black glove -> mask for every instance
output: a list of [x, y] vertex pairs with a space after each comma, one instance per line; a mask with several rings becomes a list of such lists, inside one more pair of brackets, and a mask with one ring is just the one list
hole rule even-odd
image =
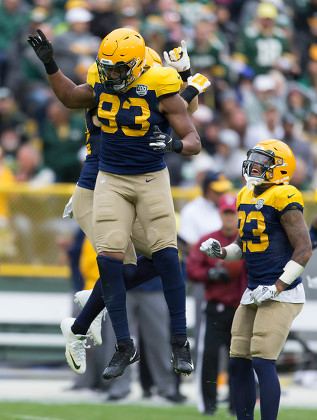
[[53, 47], [51, 43], [46, 37], [44, 33], [39, 29], [37, 31], [39, 35], [29, 35], [27, 40], [28, 42], [32, 47], [40, 60], [45, 64], [47, 64], [53, 61], [54, 61], [53, 48]]
[[37, 31], [39, 35], [29, 35], [27, 40], [34, 50], [38, 57], [43, 63], [45, 67], [47, 74], [51, 75], [56, 73], [59, 69], [54, 59], [53, 47], [50, 41], [46, 37], [44, 33], [39, 29]]
[[231, 279], [231, 278], [228, 272], [224, 267], [220, 266], [216, 266], [208, 269], [207, 274], [208, 281], [213, 282], [229, 283]]
[[317, 248], [317, 241], [313, 241], [312, 244], [312, 249], [315, 250], [313, 249]]
[[162, 132], [161, 131], [158, 126], [154, 126], [154, 129], [153, 134], [150, 138], [151, 142], [149, 145], [152, 149], [156, 151], [167, 152], [175, 151], [175, 152], [179, 153], [181, 152], [183, 148], [183, 144], [181, 140], [176, 140], [171, 137], [167, 134]]

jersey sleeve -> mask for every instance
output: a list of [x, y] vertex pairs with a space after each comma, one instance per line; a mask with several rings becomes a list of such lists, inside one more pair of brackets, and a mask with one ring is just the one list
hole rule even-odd
[[155, 86], [156, 93], [158, 100], [160, 100], [169, 95], [178, 93], [183, 83], [181, 78], [175, 69], [167, 67], [159, 68], [152, 68], [153, 77], [155, 77]]
[[297, 188], [293, 186], [289, 185], [282, 188], [278, 191], [275, 201], [275, 207], [278, 211], [281, 217], [287, 210], [293, 208], [297, 208], [303, 212], [304, 204], [301, 192]]

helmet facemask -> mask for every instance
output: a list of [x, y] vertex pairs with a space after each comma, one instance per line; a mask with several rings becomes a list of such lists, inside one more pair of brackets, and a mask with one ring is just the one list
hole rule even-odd
[[253, 148], [248, 151], [247, 156], [247, 160], [244, 161], [242, 167], [242, 174], [246, 180], [248, 189], [252, 190], [253, 186], [256, 186], [266, 182], [272, 182], [271, 180], [273, 177], [273, 170], [278, 166], [283, 166], [283, 159], [275, 156], [274, 152], [270, 151], [264, 151]]
[[[98, 56], [96, 59], [99, 76], [101, 82], [104, 87], [111, 90], [115, 92], [124, 92], [130, 84], [132, 84], [136, 78], [133, 74], [133, 71], [136, 67], [138, 65], [139, 59], [131, 59], [128, 63], [122, 62], [118, 62], [114, 65], [112, 61], [103, 58], [99, 61]], [[115, 74], [116, 78], [113, 78], [113, 74]]]

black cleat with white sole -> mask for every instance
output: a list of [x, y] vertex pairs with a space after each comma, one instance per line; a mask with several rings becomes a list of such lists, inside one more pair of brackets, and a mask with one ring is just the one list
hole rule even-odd
[[190, 352], [190, 348], [188, 340], [183, 341], [179, 341], [172, 339], [171, 343], [172, 345], [171, 359], [175, 372], [180, 373], [184, 375], [190, 375], [194, 369], [194, 366], [191, 357]]
[[140, 355], [138, 351], [134, 345], [133, 341], [131, 339], [131, 343], [127, 345], [125, 344], [119, 343], [115, 346], [116, 350], [115, 354], [113, 355], [112, 359], [109, 364], [106, 368], [103, 373], [103, 378], [107, 380], [113, 379], [118, 377], [122, 375], [127, 366], [136, 362], [140, 361]]

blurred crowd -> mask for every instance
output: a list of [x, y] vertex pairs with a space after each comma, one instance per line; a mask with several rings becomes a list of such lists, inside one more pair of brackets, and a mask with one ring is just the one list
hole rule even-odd
[[166, 155], [172, 186], [191, 186], [199, 183], [200, 172], [211, 169], [223, 171], [236, 188], [242, 187], [241, 166], [247, 150], [261, 140], [269, 138], [283, 139], [292, 149], [298, 164], [292, 183], [301, 190], [307, 190], [316, 186], [317, 170], [317, 0], [195, 0], [0, 0], [0, 140], [0, 178], [15, 182], [76, 182], [85, 156], [85, 126], [83, 110], [69, 111], [56, 99], [49, 86], [44, 69], [27, 42], [27, 36], [41, 29], [52, 42], [57, 63], [64, 73], [77, 84], [85, 82], [88, 68], [94, 62], [101, 40], [116, 27], [130, 27], [140, 32], [148, 45], [156, 50], [160, 55], [186, 41], [191, 62], [191, 73], [201, 72], [214, 82], [212, 87], [199, 97], [199, 107], [192, 117], [201, 137], [203, 149], [198, 156], [187, 158], [175, 153]]

